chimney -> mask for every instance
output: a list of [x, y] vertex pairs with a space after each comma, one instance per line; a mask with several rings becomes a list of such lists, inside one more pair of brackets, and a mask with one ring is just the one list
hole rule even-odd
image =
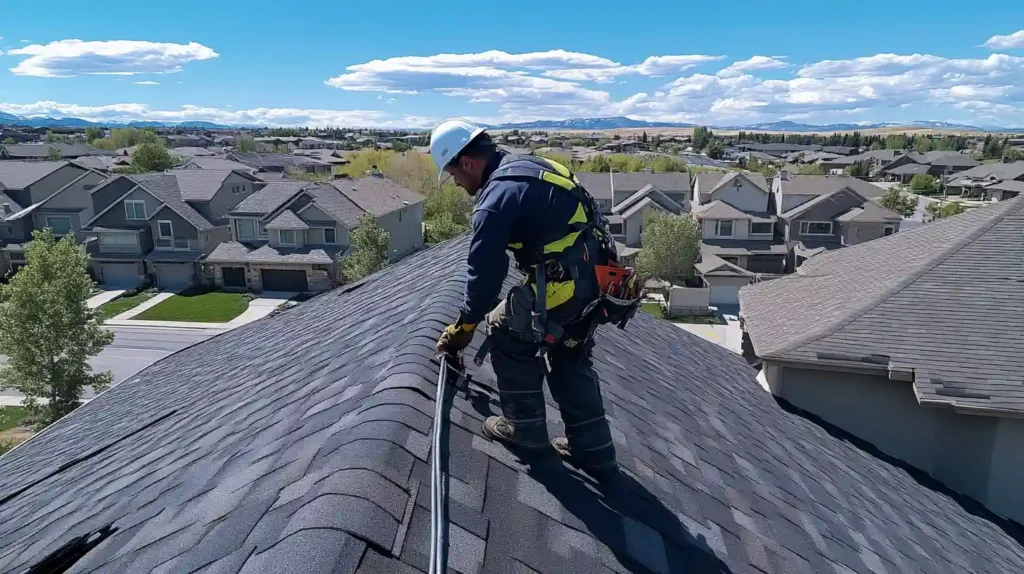
[[11, 214], [12, 212], [11, 206], [10, 203], [9, 203], [4, 202], [0, 208], [2, 208], [2, 213], [5, 214]]
[[788, 181], [789, 177], [788, 171], [784, 169], [779, 172], [779, 179], [782, 181]]

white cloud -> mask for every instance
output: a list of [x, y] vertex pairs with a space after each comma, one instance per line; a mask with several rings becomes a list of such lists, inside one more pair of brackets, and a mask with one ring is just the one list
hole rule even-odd
[[721, 77], [728, 77], [737, 76], [757, 70], [778, 69], [785, 68], [789, 66], [784, 57], [756, 55], [746, 60], [738, 61], [723, 69], [715, 74]]
[[20, 43], [26, 44], [31, 43], [31, 40], [19, 40]]
[[50, 101], [40, 101], [27, 104], [0, 103], [0, 111], [22, 116], [76, 117], [92, 121], [126, 121], [141, 120], [173, 122], [192, 121], [206, 121], [234, 125], [248, 124], [266, 126], [308, 126], [315, 127], [330, 126], [414, 128], [427, 128], [437, 124], [437, 118], [414, 115], [398, 115], [376, 110], [339, 110], [284, 108], [256, 108], [241, 110], [233, 110], [191, 105], [186, 105], [176, 109], [153, 109], [149, 105], [138, 103], [125, 103], [96, 106], [88, 106]]
[[150, 86], [153, 85], [159, 85], [159, 82], [151, 81], [139, 81], [133, 83], [136, 85]]
[[103, 74], [124, 75], [173, 73], [181, 71], [184, 65], [190, 62], [216, 58], [220, 55], [210, 48], [198, 43], [181, 44], [123, 40], [105, 41], [84, 41], [76, 39], [53, 41], [46, 45], [34, 44], [8, 51], [7, 55], [26, 56], [28, 57], [9, 70], [16, 75], [43, 77], [71, 77], [83, 74]]
[[1024, 30], [1020, 30], [1008, 35], [994, 35], [981, 46], [996, 50], [1001, 50], [1017, 48], [1024, 48]]

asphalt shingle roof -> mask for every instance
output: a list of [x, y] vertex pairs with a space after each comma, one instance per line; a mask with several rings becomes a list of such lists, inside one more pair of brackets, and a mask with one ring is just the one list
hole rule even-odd
[[685, 210], [685, 206], [680, 204], [667, 196], [655, 187], [648, 184], [613, 207], [612, 212], [617, 215], [628, 217], [633, 213], [652, 202], [657, 204], [671, 213], [678, 214]]
[[788, 253], [788, 248], [785, 243], [769, 240], [757, 241], [737, 239], [703, 239], [701, 245], [701, 252], [718, 255], [746, 255], [761, 254], [784, 255]]
[[800, 175], [788, 174], [786, 179], [779, 180], [782, 194], [811, 195], [825, 195], [833, 193], [843, 188], [848, 187], [867, 199], [879, 197], [885, 193], [883, 189], [869, 182], [856, 178], [844, 175]]
[[425, 201], [425, 197], [383, 176], [364, 176], [356, 178], [343, 178], [332, 181], [332, 185], [346, 197], [364, 211], [369, 212], [376, 216], [381, 216], [398, 210], [407, 205], [414, 205]]
[[[12, 198], [8, 195], [0, 191], [0, 221], [4, 221], [6, 217], [10, 217], [25, 208], [20, 205]], [[3, 205], [7, 205], [7, 206], [11, 213], [5, 213]]]
[[274, 212], [303, 189], [311, 185], [307, 182], [272, 182], [267, 184], [261, 189], [246, 198], [230, 211], [233, 213], [265, 215]]
[[[614, 188], [621, 192], [627, 191], [631, 193], [638, 191], [646, 185], [651, 185], [665, 193], [684, 193], [688, 195], [691, 189], [688, 174], [684, 172], [652, 173], [638, 172], [631, 172], [623, 173], [617, 172], [613, 174], [614, 180]], [[595, 199], [612, 199], [612, 185], [608, 173], [588, 172], [574, 172], [580, 182]]]
[[185, 169], [168, 172], [176, 178], [182, 200], [202, 202], [210, 201], [222, 185], [224, 181], [232, 172], [220, 170], [194, 169]]
[[254, 248], [232, 241], [220, 243], [207, 257], [206, 261], [210, 263], [236, 263], [245, 262], [249, 263], [294, 264], [319, 264], [328, 265], [334, 262], [336, 255], [343, 247], [317, 246], [308, 246], [296, 248], [273, 247], [267, 244]]
[[758, 356], [814, 363], [832, 356], [848, 356], [854, 363], [870, 355], [885, 357], [890, 370], [914, 369], [916, 393], [922, 403], [980, 407], [1016, 413], [1024, 412], [1024, 340], [1018, 327], [1024, 320], [1024, 308], [1020, 304], [1024, 254], [1024, 198], [1017, 198], [886, 237], [817, 256], [801, 265], [796, 274], [742, 289], [740, 297], [746, 327]]
[[254, 169], [249, 166], [238, 162], [216, 157], [193, 157], [186, 164], [193, 165], [200, 169], [225, 170], [240, 170], [247, 173]]
[[851, 209], [836, 217], [837, 220], [844, 221], [878, 222], [887, 221], [901, 221], [902, 217], [898, 214], [879, 204], [872, 201], [865, 201], [862, 205]]
[[[0, 459], [0, 571], [21, 571], [75, 537], [112, 524], [117, 530], [76, 564], [73, 571], [144, 572], [409, 572], [426, 571], [429, 540], [429, 438], [437, 373], [433, 344], [442, 325], [455, 319], [462, 300], [467, 240], [461, 239], [424, 251], [362, 281], [178, 352], [101, 395]], [[969, 512], [947, 493], [932, 491], [903, 471], [862, 451], [803, 418], [787, 412], [754, 382], [754, 373], [737, 355], [655, 318], [639, 314], [627, 330], [599, 330], [595, 358], [625, 482], [605, 494], [551, 456], [527, 466], [502, 447], [482, 438], [480, 423], [497, 408], [491, 369], [471, 367], [472, 384], [454, 399], [450, 439], [451, 565], [457, 572], [614, 572], [911, 573], [1018, 572], [1024, 569], [1024, 549], [980, 511]]]
[[49, 148], [55, 148], [63, 158], [70, 159], [83, 156], [100, 155], [113, 155], [114, 152], [103, 150], [82, 144], [71, 144], [63, 142], [55, 142], [43, 144], [4, 144], [0, 145], [9, 155], [13, 159], [29, 158], [34, 159], [45, 158], [49, 156]]
[[[147, 173], [128, 176], [133, 180], [164, 203], [167, 207], [200, 230], [211, 229], [215, 226], [191, 206], [184, 201], [179, 187], [177, 178], [172, 173]], [[157, 213], [154, 212], [151, 217]]]
[[289, 155], [273, 153], [241, 152], [232, 152], [227, 155], [228, 160], [236, 161], [256, 169], [267, 168], [277, 168], [300, 167], [311, 165], [323, 165], [324, 162], [312, 157], [297, 155]]
[[328, 215], [341, 222], [351, 229], [357, 225], [361, 216], [366, 212], [334, 186], [328, 185], [320, 185], [309, 188], [307, 192], [312, 196], [314, 205]]
[[266, 229], [307, 229], [310, 227], [291, 210], [285, 209], [265, 226]]
[[925, 164], [913, 163], [907, 163], [891, 169], [883, 170], [888, 173], [899, 175], [906, 175], [927, 174], [929, 170], [930, 166]]
[[953, 178], [958, 181], [964, 179], [983, 179], [991, 177], [999, 180], [1008, 179], [1015, 180], [1024, 176], [1024, 161], [1016, 161], [1007, 163], [999, 162], [980, 165], [956, 174]]
[[698, 206], [693, 209], [693, 213], [700, 218], [719, 219], [751, 219], [750, 215], [721, 200], [716, 200], [709, 203]]
[[16, 190], [25, 188], [65, 166], [70, 163], [66, 161], [23, 161], [9, 160], [0, 162], [0, 189], [11, 189]]

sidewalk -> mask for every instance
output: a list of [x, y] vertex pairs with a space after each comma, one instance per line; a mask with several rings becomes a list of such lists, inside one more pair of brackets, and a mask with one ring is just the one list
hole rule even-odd
[[117, 325], [126, 320], [141, 313], [176, 294], [172, 292], [161, 292], [135, 307], [128, 310], [106, 321], [106, 325]]
[[115, 289], [113, 290], [104, 291], [87, 300], [87, 305], [89, 309], [95, 309], [104, 304], [109, 302], [123, 294], [126, 291], [122, 289]]

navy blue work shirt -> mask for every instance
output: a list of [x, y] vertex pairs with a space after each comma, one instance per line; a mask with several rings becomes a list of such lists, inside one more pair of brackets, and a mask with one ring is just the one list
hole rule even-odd
[[[538, 179], [522, 178], [493, 181], [478, 192], [472, 216], [473, 234], [468, 257], [468, 274], [464, 303], [461, 310], [462, 323], [478, 324], [497, 304], [509, 265], [507, 252], [509, 243], [522, 243], [525, 249], [536, 249], [571, 232], [568, 222], [575, 213], [578, 206], [578, 201], [562, 188]], [[483, 176], [485, 182], [499, 165], [506, 154], [499, 151], [489, 162]]]

